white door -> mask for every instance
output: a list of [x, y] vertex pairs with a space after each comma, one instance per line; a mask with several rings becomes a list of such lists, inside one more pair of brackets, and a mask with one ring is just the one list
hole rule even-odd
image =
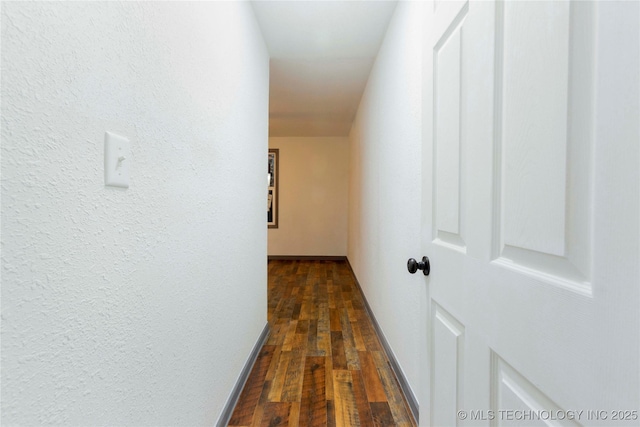
[[427, 278], [418, 271], [417, 286], [424, 286], [424, 333], [420, 425], [640, 425], [640, 178], [639, 103], [640, 7], [638, 2], [436, 2], [426, 5], [424, 77], [423, 251], [431, 260], [431, 274]]

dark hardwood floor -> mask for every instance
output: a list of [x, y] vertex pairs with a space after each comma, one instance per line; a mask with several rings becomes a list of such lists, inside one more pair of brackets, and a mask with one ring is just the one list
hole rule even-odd
[[268, 285], [268, 318], [271, 329], [271, 335], [261, 351], [232, 415], [229, 426], [338, 426], [416, 426], [365, 308], [361, 294], [346, 262], [342, 261], [270, 261]]

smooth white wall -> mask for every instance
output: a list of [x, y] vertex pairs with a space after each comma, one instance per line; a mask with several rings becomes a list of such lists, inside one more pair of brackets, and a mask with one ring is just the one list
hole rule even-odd
[[311, 137], [305, 138], [283, 137], [269, 139], [269, 147], [279, 149], [279, 173], [280, 177], [279, 190], [279, 228], [268, 230], [268, 255], [346, 256], [347, 250], [349, 139], [345, 137]]
[[[266, 245], [264, 167], [268, 141], [268, 55], [249, 2], [170, 3], [122, 2], [2, 3], [2, 424], [119, 425], [209, 425], [215, 423], [247, 357], [266, 323]], [[124, 134], [132, 140], [131, 185], [126, 191], [103, 186], [103, 142], [105, 130]]]
[[427, 331], [420, 323], [421, 280], [406, 271], [407, 258], [420, 257], [421, 179], [421, 97], [422, 2], [399, 2], [373, 68], [350, 135], [350, 180], [348, 258], [386, 338], [390, 344], [401, 367], [415, 394], [419, 391], [419, 337]]

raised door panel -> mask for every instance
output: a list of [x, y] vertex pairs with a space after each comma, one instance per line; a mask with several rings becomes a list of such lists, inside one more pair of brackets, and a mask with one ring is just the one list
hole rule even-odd
[[533, 2], [525, 3], [499, 2], [496, 7], [496, 86], [494, 230], [494, 258], [496, 262], [542, 280], [590, 295], [591, 213], [590, 185], [592, 173], [593, 129], [588, 125], [593, 122], [593, 44], [590, 29], [593, 24], [591, 5], [562, 2]]
[[456, 319], [437, 304], [433, 303], [432, 332], [434, 353], [432, 360], [432, 373], [433, 389], [431, 406], [432, 410], [432, 420], [431, 425], [438, 426], [452, 426], [457, 425], [458, 421], [456, 416], [462, 405], [464, 350], [464, 326]]
[[491, 410], [489, 418], [493, 426], [500, 426], [504, 425], [513, 426], [579, 426], [578, 420], [584, 416], [584, 411], [562, 409], [515, 369], [504, 361], [500, 356], [492, 352], [491, 357], [491, 374], [492, 378], [491, 389]]
[[468, 10], [466, 3], [443, 32], [433, 49], [433, 95], [434, 99], [433, 118], [433, 169], [434, 173], [433, 186], [434, 201], [433, 214], [435, 243], [464, 252], [466, 248], [463, 234], [464, 224], [462, 220], [463, 187], [461, 174], [464, 169], [461, 143], [462, 117], [462, 81], [461, 77], [462, 55], [462, 36], [464, 19]]

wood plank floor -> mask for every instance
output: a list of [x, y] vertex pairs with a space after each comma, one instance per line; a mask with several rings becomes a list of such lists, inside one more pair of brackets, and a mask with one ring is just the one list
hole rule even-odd
[[261, 351], [230, 419], [229, 426], [299, 426], [303, 427], [324, 426], [412, 426], [416, 425], [364, 306], [363, 299], [346, 261], [270, 261], [268, 281], [268, 318], [271, 329], [271, 335]]

